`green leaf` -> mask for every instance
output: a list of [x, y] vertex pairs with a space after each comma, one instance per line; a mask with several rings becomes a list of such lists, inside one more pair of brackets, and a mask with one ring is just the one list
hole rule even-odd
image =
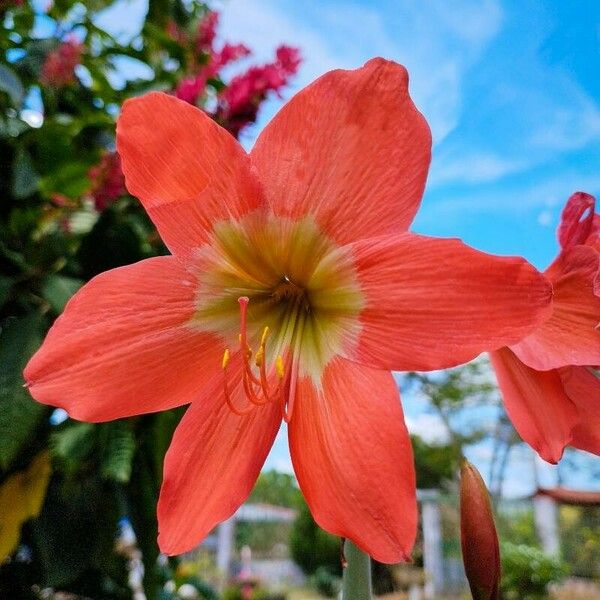
[[28, 197], [34, 193], [38, 186], [39, 177], [35, 169], [30, 155], [25, 149], [21, 148], [17, 151], [13, 165], [13, 174], [12, 189], [14, 197], [18, 199], [23, 199]]
[[24, 89], [20, 79], [14, 71], [4, 64], [0, 64], [0, 91], [6, 92], [9, 96], [14, 106], [18, 108], [21, 106], [24, 96]]
[[47, 277], [42, 286], [41, 293], [44, 299], [48, 301], [53, 310], [57, 313], [61, 313], [66, 303], [83, 284], [82, 280], [55, 274]]
[[35, 402], [23, 384], [22, 372], [28, 360], [41, 343], [43, 316], [37, 313], [33, 313], [25, 317], [11, 320], [0, 330], [0, 363], [3, 367], [0, 371], [0, 469], [7, 469], [22, 448], [30, 439], [47, 410], [45, 406]]
[[8, 301], [12, 287], [14, 283], [14, 278], [8, 277], [9, 276], [0, 275], [0, 308]]
[[81, 466], [88, 458], [94, 448], [95, 438], [95, 425], [91, 423], [79, 422], [69, 420], [61, 429], [52, 433], [50, 437], [50, 445], [53, 456], [61, 466], [63, 471], [68, 474], [76, 473]]
[[130, 480], [133, 459], [136, 447], [135, 439], [133, 433], [130, 421], [122, 420], [101, 425], [103, 435], [103, 439], [101, 461], [101, 476], [105, 479], [113, 480], [122, 483], [126, 483]]

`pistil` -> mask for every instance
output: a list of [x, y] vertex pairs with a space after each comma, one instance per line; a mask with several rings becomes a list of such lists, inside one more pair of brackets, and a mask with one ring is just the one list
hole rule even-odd
[[252, 351], [247, 340], [247, 311], [249, 300], [245, 295], [237, 299], [240, 306], [240, 329], [239, 340], [243, 367], [242, 372], [242, 386], [246, 397], [250, 403], [245, 409], [239, 409], [234, 405], [230, 391], [228, 366], [230, 359], [230, 350], [226, 349], [223, 356], [222, 366], [224, 373], [223, 383], [226, 402], [233, 413], [242, 416], [247, 414], [253, 409], [252, 405], [260, 406], [272, 401], [282, 401], [285, 373], [282, 356], [277, 356], [275, 363], [275, 371], [279, 380], [275, 390], [271, 392], [268, 380], [266, 365], [266, 347], [269, 331], [268, 327], [264, 328], [259, 347], [255, 359], [255, 363], [259, 370], [258, 378], [254, 373], [251, 365]]

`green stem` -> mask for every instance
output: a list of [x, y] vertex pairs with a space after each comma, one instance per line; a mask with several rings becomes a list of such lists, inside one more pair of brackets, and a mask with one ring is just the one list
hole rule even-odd
[[371, 566], [370, 557], [359, 549], [354, 543], [347, 539], [344, 545], [344, 551], [347, 564], [344, 570], [343, 579], [342, 600], [371, 600], [372, 596], [371, 589]]

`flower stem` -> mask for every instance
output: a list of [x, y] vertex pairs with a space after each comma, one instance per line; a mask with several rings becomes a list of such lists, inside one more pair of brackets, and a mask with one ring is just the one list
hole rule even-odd
[[344, 551], [347, 564], [344, 570], [343, 577], [342, 600], [371, 600], [372, 596], [371, 589], [371, 566], [370, 557], [359, 549], [354, 543], [346, 538], [344, 546]]

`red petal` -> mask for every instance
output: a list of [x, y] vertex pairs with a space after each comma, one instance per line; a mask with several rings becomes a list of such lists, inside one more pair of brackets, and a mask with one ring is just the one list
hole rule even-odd
[[409, 437], [405, 426], [397, 387], [390, 373], [356, 365], [342, 359], [335, 359], [325, 369], [319, 390], [308, 377], [300, 381], [293, 416], [289, 426], [290, 449], [295, 471], [301, 488], [317, 523], [330, 533], [351, 539], [363, 550], [380, 562], [393, 563], [407, 559], [415, 539], [417, 519], [414, 465]]
[[297, 217], [311, 214], [334, 241], [343, 243], [408, 228], [420, 204], [430, 160], [431, 137], [427, 122], [416, 109], [408, 93], [408, 74], [401, 65], [381, 59], [373, 59], [359, 69], [351, 71], [338, 70], [327, 73], [302, 91], [287, 103], [260, 135], [251, 154], [265, 188], [268, 200], [276, 214]]
[[595, 198], [589, 194], [582, 192], [576, 192], [570, 196], [564, 208], [561, 217], [561, 221], [557, 233], [559, 242], [563, 250], [569, 249], [575, 245], [584, 244], [591, 232], [592, 225], [594, 220]]
[[196, 280], [175, 257], [158, 257], [106, 272], [94, 278], [72, 298], [49, 332], [43, 345], [30, 361], [24, 372], [32, 396], [42, 403], [63, 407], [75, 419], [90, 421], [105, 421], [132, 415], [160, 410], [188, 403], [195, 399], [214, 375], [219, 374], [222, 346], [213, 336], [193, 329], [188, 324], [194, 313]]
[[255, 178], [251, 171], [249, 157], [235, 139], [199, 109], [172, 96], [160, 93], [151, 93], [125, 102], [117, 124], [117, 147], [121, 157], [128, 190], [141, 200], [166, 244], [174, 254], [187, 255], [207, 238], [216, 220], [239, 217], [262, 205], [262, 196]]
[[[281, 406], [273, 402], [256, 408], [246, 416], [237, 416], [227, 407], [220, 386], [204, 390], [203, 397], [191, 405], [176, 430], [164, 464], [164, 478], [158, 505], [159, 533], [158, 541], [161, 551], [171, 555], [186, 552], [202, 541], [214, 526], [231, 516], [249, 495], [275, 438], [281, 422]], [[232, 398], [240, 409], [248, 403], [239, 386]]]
[[557, 463], [563, 453], [564, 447], [571, 442], [572, 431], [578, 422], [578, 413], [575, 406], [564, 390], [558, 371], [537, 371], [526, 366], [507, 347], [493, 352], [490, 355], [508, 415], [520, 436], [546, 460], [551, 463]]
[[573, 431], [573, 439], [570, 445], [600, 456], [600, 379], [585, 367], [573, 366], [559, 369], [560, 376], [567, 394], [575, 404], [580, 414], [580, 421]]
[[536, 327], [547, 315], [550, 309], [551, 289], [548, 281], [523, 259], [495, 257], [475, 250], [454, 239], [438, 239], [406, 233], [362, 241], [353, 245], [359, 280], [366, 302], [366, 307], [361, 314], [363, 329], [355, 356], [357, 360], [377, 367], [398, 370], [428, 370], [444, 368], [466, 362], [484, 351], [517, 341]]
[[600, 254], [591, 247], [583, 246], [576, 246], [564, 253], [548, 271], [554, 288], [553, 309], [552, 316], [531, 335], [511, 348], [523, 362], [538, 370], [546, 370], [567, 365], [591, 365], [600, 364], [600, 333], [598, 326], [600, 319], [600, 297], [596, 295], [595, 290], [600, 274]]

